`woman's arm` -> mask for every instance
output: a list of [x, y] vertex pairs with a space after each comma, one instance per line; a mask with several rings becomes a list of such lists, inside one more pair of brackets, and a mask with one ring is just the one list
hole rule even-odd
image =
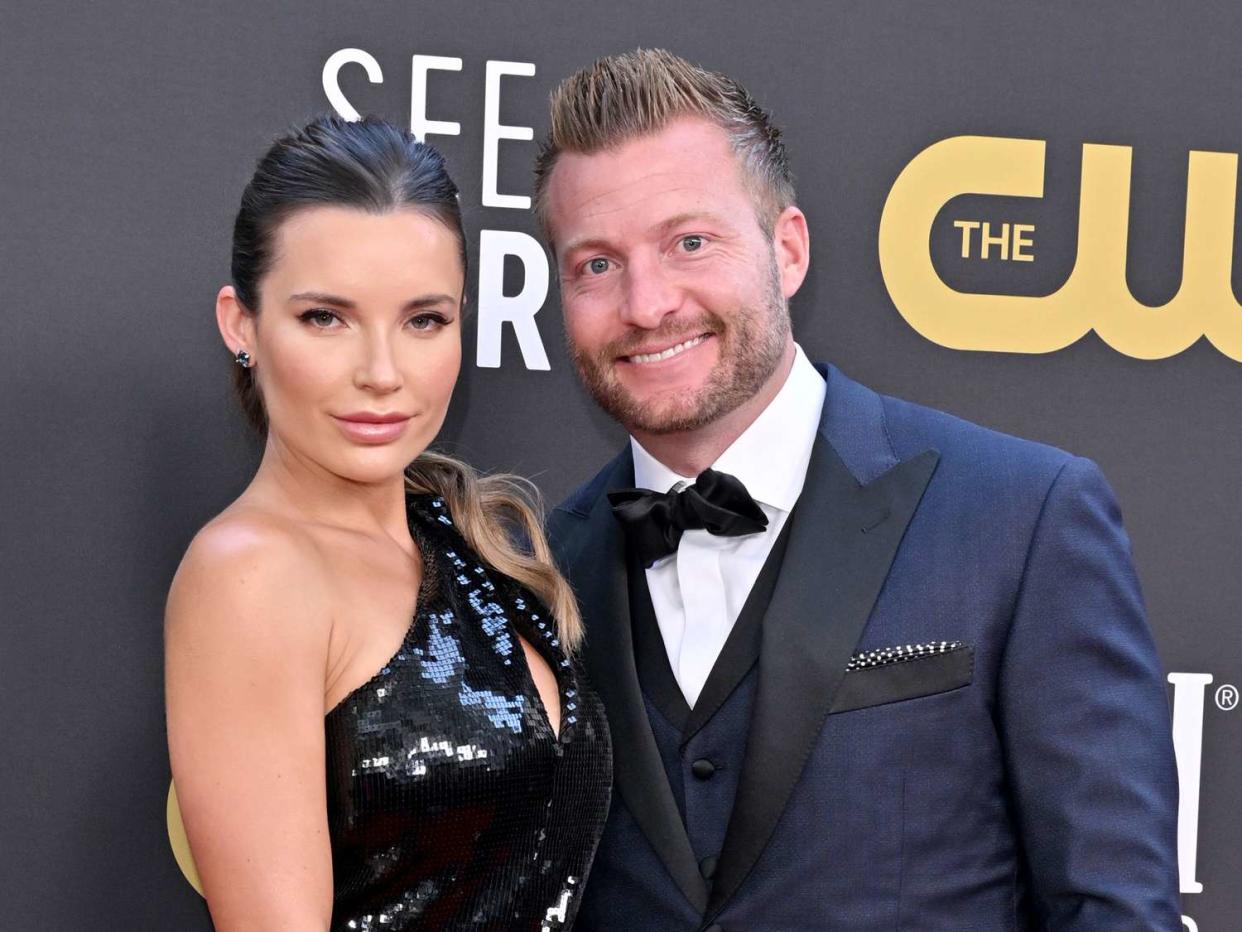
[[249, 930], [326, 931], [332, 910], [332, 872], [326, 808], [324, 748], [324, 686], [330, 618], [315, 552], [291, 534], [234, 517], [205, 528], [193, 542], [174, 580], [166, 610], [166, 693], [170, 757], [182, 815], [215, 926], [221, 932]]

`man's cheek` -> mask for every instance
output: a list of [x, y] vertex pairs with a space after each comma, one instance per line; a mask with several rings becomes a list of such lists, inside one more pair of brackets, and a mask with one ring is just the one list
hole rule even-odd
[[566, 308], [566, 334], [571, 346], [580, 352], [595, 353], [599, 347], [599, 341], [594, 338], [593, 329], [586, 324], [586, 315], [579, 311]]

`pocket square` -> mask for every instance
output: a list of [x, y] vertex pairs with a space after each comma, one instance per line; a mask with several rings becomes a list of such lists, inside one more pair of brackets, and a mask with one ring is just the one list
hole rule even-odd
[[846, 670], [866, 669], [919, 659], [960, 649], [965, 645], [958, 641], [941, 641], [927, 643], [881, 648], [854, 654], [847, 665]]
[[835, 713], [933, 695], [969, 685], [973, 677], [973, 649], [960, 641], [940, 641], [927, 643], [895, 646], [856, 653], [850, 660], [831, 709]]

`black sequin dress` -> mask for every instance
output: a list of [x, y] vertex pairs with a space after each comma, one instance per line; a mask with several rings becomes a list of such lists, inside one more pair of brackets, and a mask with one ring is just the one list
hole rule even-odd
[[[326, 715], [327, 789], [335, 891], [332, 930], [470, 930], [474, 932], [557, 932], [570, 929], [607, 812], [611, 778], [611, 753], [605, 716], [598, 698], [581, 681], [578, 663], [565, 654], [548, 611], [526, 588], [486, 567], [458, 533], [442, 499], [410, 495], [407, 505], [410, 529], [423, 554], [424, 572], [414, 619], [398, 653], [371, 679]], [[557, 674], [561, 704], [561, 735], [553, 734], [516, 633], [521, 632]]]

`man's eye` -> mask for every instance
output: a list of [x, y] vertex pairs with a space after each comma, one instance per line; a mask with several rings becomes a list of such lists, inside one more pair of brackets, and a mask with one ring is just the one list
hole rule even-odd
[[688, 235], [681, 238], [681, 245], [684, 251], [689, 252], [694, 252], [699, 250], [704, 243], [703, 237], [699, 235]]
[[329, 327], [338, 320], [337, 316], [331, 311], [324, 309], [312, 309], [300, 315], [301, 320], [319, 328], [325, 328]]
[[609, 260], [601, 257], [597, 257], [587, 262], [587, 268], [590, 273], [594, 275], [600, 275], [607, 271], [609, 267]]

